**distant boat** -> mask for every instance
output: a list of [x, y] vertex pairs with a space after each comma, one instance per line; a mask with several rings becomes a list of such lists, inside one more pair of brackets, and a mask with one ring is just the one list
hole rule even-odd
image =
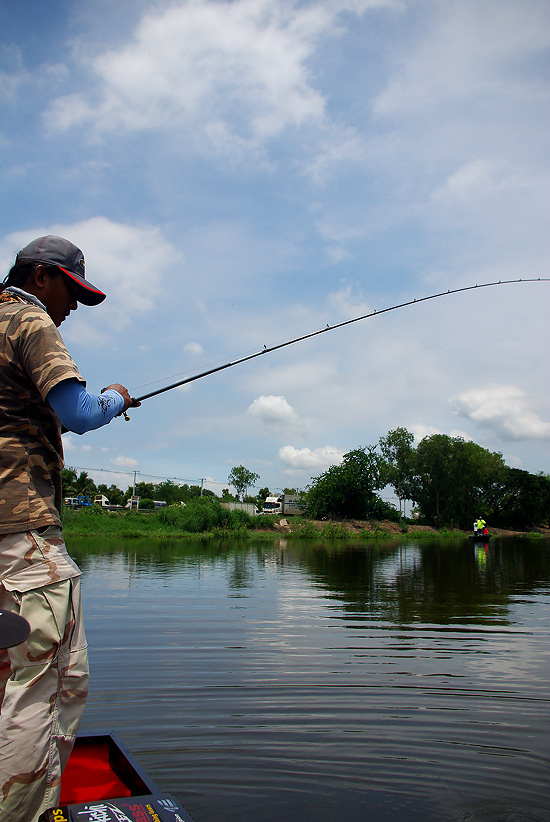
[[488, 542], [492, 535], [488, 534], [478, 534], [476, 535], [471, 535], [470, 534], [469, 539], [476, 542]]

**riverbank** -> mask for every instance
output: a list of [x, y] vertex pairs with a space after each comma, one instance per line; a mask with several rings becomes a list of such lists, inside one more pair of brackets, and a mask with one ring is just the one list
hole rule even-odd
[[[345, 538], [353, 538], [400, 537], [404, 535], [414, 538], [423, 539], [436, 538], [464, 538], [469, 537], [470, 533], [457, 529], [436, 529], [431, 526], [406, 522], [400, 524], [388, 520], [380, 521], [343, 520], [326, 522], [312, 520], [307, 523], [313, 527], [321, 534], [325, 531], [337, 531]], [[490, 533], [492, 537], [550, 538], [550, 527], [539, 527], [528, 531], [520, 531], [496, 528], [491, 528]], [[278, 518], [273, 528], [279, 533], [284, 532], [295, 535], [304, 525], [295, 525], [290, 518], [284, 519]]]
[[[300, 539], [343, 540], [356, 540], [391, 539], [405, 536], [421, 540], [436, 538], [467, 538], [471, 532], [435, 528], [410, 522], [395, 523], [388, 520], [339, 520], [321, 521], [309, 520], [302, 517], [250, 517], [240, 512], [221, 523], [199, 522], [195, 520], [174, 521], [161, 512], [106, 512], [95, 507], [90, 509], [70, 510], [65, 509], [63, 513], [63, 529], [66, 537], [103, 536], [117, 538], [161, 538], [180, 539], [199, 536], [207, 538], [220, 538], [225, 536], [254, 537], [267, 541], [275, 537], [287, 536]], [[550, 538], [550, 528], [538, 528], [531, 531], [516, 531], [491, 528], [491, 535], [496, 537]]]
[[[404, 534], [411, 536], [426, 537], [435, 536], [439, 537], [460, 536], [468, 536], [472, 533], [459, 530], [436, 529], [431, 526], [407, 523], [401, 524], [389, 521], [361, 521], [352, 520], [341, 522], [351, 536], [364, 532], [380, 533], [380, 531], [393, 536], [400, 536]], [[494, 537], [550, 537], [550, 527], [540, 527], [527, 531], [520, 531], [496, 528], [490, 528], [490, 534]], [[317, 527], [322, 528], [324, 523], [319, 521], [313, 521]]]

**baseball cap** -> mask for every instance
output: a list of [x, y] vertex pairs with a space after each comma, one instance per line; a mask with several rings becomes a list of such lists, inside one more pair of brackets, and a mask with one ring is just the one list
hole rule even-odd
[[54, 235], [48, 235], [34, 240], [26, 246], [17, 254], [16, 263], [22, 261], [29, 261], [56, 266], [68, 276], [77, 286], [76, 296], [78, 301], [89, 306], [97, 305], [105, 299], [106, 295], [99, 289], [88, 281], [85, 277], [85, 263], [82, 251], [68, 240]]
[[12, 647], [21, 643], [27, 638], [30, 632], [30, 626], [27, 620], [12, 611], [0, 610], [0, 649]]

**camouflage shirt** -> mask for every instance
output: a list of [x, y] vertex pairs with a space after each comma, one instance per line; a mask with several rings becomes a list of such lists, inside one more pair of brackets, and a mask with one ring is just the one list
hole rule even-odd
[[0, 292], [0, 533], [14, 533], [52, 525], [60, 526], [61, 490], [61, 472], [63, 465], [63, 453], [61, 437], [61, 423], [47, 402], [46, 397], [51, 388], [64, 380], [72, 378], [86, 384], [67, 350], [59, 332], [46, 311], [9, 292]]

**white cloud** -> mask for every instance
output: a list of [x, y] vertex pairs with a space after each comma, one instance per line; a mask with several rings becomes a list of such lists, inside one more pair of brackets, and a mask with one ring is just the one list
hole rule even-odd
[[336, 465], [341, 463], [344, 455], [342, 451], [332, 446], [324, 446], [316, 449], [304, 448], [299, 449], [289, 445], [280, 448], [278, 455], [280, 460], [286, 466], [285, 473], [294, 473], [298, 471], [311, 470], [317, 473], [321, 473], [332, 465]]
[[[459, 3], [427, 4], [430, 8], [421, 26], [414, 28], [395, 50], [384, 85], [372, 102], [374, 121], [385, 136], [383, 150], [374, 155], [402, 189], [394, 204], [398, 207], [408, 196], [429, 220], [433, 234], [467, 231], [470, 239], [459, 255], [482, 258], [494, 243], [495, 255], [507, 248], [519, 249], [518, 262], [541, 245], [542, 227], [541, 216], [547, 208], [547, 149], [539, 122], [541, 107], [548, 107], [548, 90], [544, 77], [544, 53], [549, 47], [548, 4], [534, 0], [521, 5], [513, 0], [465, 0]], [[402, 217], [399, 208], [394, 218]]]
[[196, 355], [201, 355], [205, 352], [203, 348], [198, 342], [191, 341], [184, 346], [184, 351], [191, 354]]
[[120, 455], [112, 459], [111, 460], [111, 465], [117, 468], [126, 469], [136, 469], [139, 464], [137, 460], [133, 458]]
[[96, 135], [129, 131], [176, 131], [188, 151], [213, 151], [239, 161], [254, 158], [265, 162], [265, 143], [292, 129], [307, 143], [306, 130], [313, 126], [319, 143], [317, 152], [308, 151], [309, 172], [319, 179], [329, 165], [362, 157], [363, 145], [354, 128], [336, 123], [327, 116], [325, 95], [317, 87], [311, 63], [327, 38], [341, 34], [337, 20], [342, 13], [361, 15], [372, 7], [395, 6], [393, 0], [327, 0], [309, 4], [276, 0], [234, 0], [230, 2], [197, 1], [171, 4], [167, 9], [151, 11], [142, 18], [130, 42], [91, 57], [88, 67], [96, 84], [92, 90], [57, 97], [45, 114], [46, 123], [53, 132], [78, 127], [91, 127]]
[[471, 437], [465, 430], [454, 428], [448, 431], [443, 431], [434, 426], [421, 423], [408, 426], [409, 430], [414, 434], [414, 443], [416, 447], [424, 438], [439, 434], [444, 434], [452, 438], [460, 438], [466, 441], [471, 441]]
[[494, 385], [466, 392], [454, 398], [453, 403], [456, 413], [475, 422], [482, 427], [491, 429], [500, 437], [505, 440], [522, 440], [526, 439], [545, 440], [550, 440], [550, 422], [545, 422], [535, 413], [528, 408], [528, 403], [525, 393], [517, 387], [510, 385]]
[[338, 317], [338, 321], [344, 321], [371, 313], [373, 309], [370, 305], [363, 301], [358, 300], [353, 294], [353, 290], [351, 286], [347, 285], [342, 287], [339, 291], [331, 293], [328, 300], [332, 316]]
[[[134, 477], [131, 471], [117, 470], [110, 471], [106, 469], [96, 470], [92, 469], [87, 470], [88, 475], [95, 483], [98, 486], [102, 484], [109, 486], [114, 485], [120, 489], [125, 490], [133, 485]], [[135, 478], [139, 481], [139, 475]]]
[[[513, 218], [516, 226], [525, 239], [531, 237], [533, 230], [537, 231], [539, 220], [533, 218], [536, 209], [545, 214], [548, 184], [547, 175], [539, 168], [529, 168], [526, 162], [517, 163], [500, 155], [499, 159], [479, 157], [469, 160], [455, 168], [432, 193], [433, 204], [439, 215], [439, 220], [454, 220], [462, 225], [469, 220], [473, 224], [490, 226], [502, 245], [502, 228], [513, 216], [509, 205], [514, 204]], [[521, 258], [525, 261], [525, 251]], [[484, 238], [487, 242], [487, 231]]]
[[322, 4], [299, 8], [269, 0], [236, 0], [230, 3], [196, 2], [173, 5], [162, 12], [152, 12], [143, 17], [131, 42], [118, 50], [112, 50], [96, 56], [91, 66], [101, 85], [101, 102], [95, 105], [88, 97], [78, 94], [58, 99], [48, 114], [49, 126], [61, 129], [92, 121], [99, 130], [166, 128], [199, 121], [212, 141], [223, 140], [234, 130], [237, 115], [247, 123], [241, 136], [261, 139], [275, 135], [288, 126], [300, 126], [309, 121], [323, 119], [324, 99], [311, 85], [306, 64], [316, 39], [330, 24], [332, 16]]
[[446, 110], [475, 101], [486, 101], [490, 95], [494, 104], [496, 95], [502, 99], [505, 94], [510, 100], [525, 92], [520, 75], [513, 70], [519, 61], [527, 62], [548, 47], [547, 5], [543, 2], [531, 2], [528, 7], [511, 0], [464, 0], [460, 3], [440, 4], [419, 42], [413, 42], [409, 52], [401, 55], [395, 75], [377, 99], [373, 110], [380, 116], [422, 115], [441, 106]]
[[296, 427], [299, 423], [299, 418], [296, 412], [288, 402], [284, 396], [265, 395], [261, 395], [252, 402], [247, 411], [247, 414], [258, 420], [265, 425], [276, 428], [288, 428], [289, 426]]
[[476, 195], [481, 190], [485, 189], [491, 182], [492, 171], [490, 163], [482, 159], [476, 159], [465, 164], [449, 176], [443, 189], [433, 196], [441, 196], [445, 194], [458, 198], [469, 197], [473, 194]]
[[80, 337], [85, 336], [96, 344], [105, 339], [105, 331], [115, 319], [118, 330], [129, 324], [134, 315], [139, 315], [151, 310], [154, 306], [164, 271], [181, 256], [172, 245], [164, 239], [160, 230], [153, 225], [128, 225], [112, 221], [102, 215], [78, 223], [44, 225], [8, 234], [0, 245], [0, 262], [5, 262], [4, 271], [10, 267], [17, 252], [34, 238], [48, 234], [65, 237], [82, 249], [86, 262], [86, 276], [96, 286], [107, 293], [107, 299], [102, 307], [102, 327], [88, 325], [86, 319], [77, 312], [71, 331], [66, 332], [69, 338], [77, 332]]
[[3, 43], [0, 46], [0, 100], [9, 105], [16, 105], [30, 92], [34, 89], [38, 89], [42, 94], [46, 95], [50, 87], [67, 78], [68, 72], [67, 68], [62, 62], [41, 64], [38, 71], [34, 72], [26, 68], [19, 45]]
[[100, 277], [102, 282], [106, 282], [110, 298], [116, 306], [120, 321], [129, 313], [139, 313], [149, 311], [155, 305], [155, 290], [161, 283], [163, 269], [179, 258], [178, 252], [164, 239], [160, 230], [152, 225], [128, 225], [114, 222], [104, 217], [94, 217], [84, 222], [69, 226], [60, 226], [56, 233], [63, 231], [78, 245], [83, 249], [90, 278]]
[[64, 453], [70, 452], [75, 450], [77, 446], [75, 439], [75, 435], [71, 433], [65, 433], [62, 437], [63, 449]]

